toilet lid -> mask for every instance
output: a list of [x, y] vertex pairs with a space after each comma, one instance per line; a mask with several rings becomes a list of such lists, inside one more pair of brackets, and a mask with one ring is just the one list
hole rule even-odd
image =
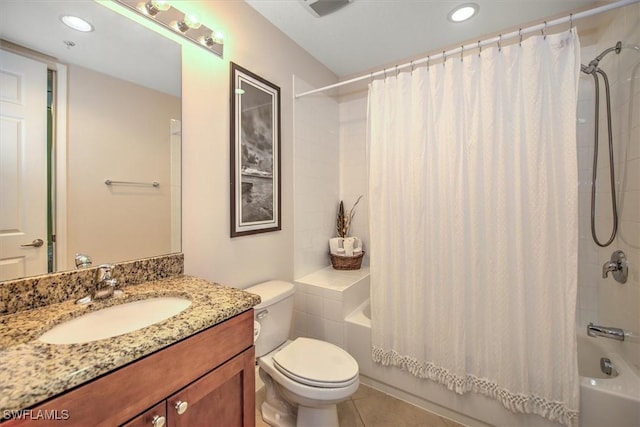
[[330, 343], [308, 338], [298, 338], [273, 355], [274, 364], [279, 371], [288, 377], [300, 383], [312, 386], [329, 388], [334, 387], [342, 387], [350, 385], [358, 378], [358, 365], [351, 355], [339, 347]]

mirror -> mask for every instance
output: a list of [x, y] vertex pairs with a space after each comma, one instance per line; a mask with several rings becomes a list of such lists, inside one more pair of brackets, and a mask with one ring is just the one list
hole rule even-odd
[[[50, 0], [45, 2], [7, 1], [0, 2], [2, 101], [0, 112], [2, 120], [0, 205], [0, 281], [75, 268], [74, 257], [77, 252], [91, 256], [94, 265], [181, 252], [181, 48], [179, 44], [113, 10], [121, 7], [88, 0]], [[79, 32], [66, 27], [60, 19], [65, 15], [82, 17], [91, 23], [93, 31]], [[22, 58], [35, 62], [38, 70], [44, 69], [45, 77], [38, 71], [33, 78], [21, 72]], [[24, 118], [14, 107], [25, 104]], [[36, 94], [37, 102], [28, 102], [32, 93]], [[27, 228], [33, 222], [35, 231]], [[26, 103], [17, 99], [24, 95]], [[33, 104], [38, 106], [34, 115]]]

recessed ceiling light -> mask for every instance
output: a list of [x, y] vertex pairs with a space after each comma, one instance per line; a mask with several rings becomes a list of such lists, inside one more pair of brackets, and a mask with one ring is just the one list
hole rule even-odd
[[92, 25], [87, 21], [81, 18], [74, 16], [69, 15], [65, 15], [60, 18], [63, 23], [69, 27], [75, 30], [83, 32], [90, 32], [94, 29]]
[[467, 3], [458, 6], [451, 11], [448, 16], [449, 20], [455, 23], [462, 22], [467, 20], [474, 16], [479, 10], [479, 6], [475, 3]]

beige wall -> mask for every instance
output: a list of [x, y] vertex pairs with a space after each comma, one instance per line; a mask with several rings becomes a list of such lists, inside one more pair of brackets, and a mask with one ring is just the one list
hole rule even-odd
[[[77, 66], [70, 66], [68, 76], [68, 138], [67, 207], [68, 213], [67, 246], [68, 268], [72, 268], [74, 255], [79, 252], [91, 255], [95, 264], [134, 259], [172, 252], [171, 245], [170, 125], [171, 119], [180, 119], [181, 102], [178, 98]], [[106, 186], [105, 179], [129, 181], [160, 182], [159, 188], [136, 186]]]
[[[298, 76], [315, 87], [336, 82], [338, 78], [242, 1], [182, 1], [179, 6], [182, 10], [197, 14], [207, 26], [221, 30], [225, 37], [224, 60], [190, 43], [183, 42], [183, 251], [185, 255], [185, 273], [194, 275], [228, 285], [242, 288], [269, 279], [293, 280], [293, 161], [293, 75]], [[229, 108], [230, 60], [281, 87], [281, 107], [282, 221], [282, 231], [234, 238], [230, 238], [229, 182], [230, 142], [229, 130], [230, 114]]]

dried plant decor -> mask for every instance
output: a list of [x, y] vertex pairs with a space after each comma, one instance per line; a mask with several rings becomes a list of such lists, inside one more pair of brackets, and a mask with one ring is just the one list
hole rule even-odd
[[348, 237], [349, 230], [352, 221], [355, 215], [355, 209], [362, 197], [360, 195], [350, 210], [345, 213], [343, 201], [340, 201], [336, 221], [336, 228], [338, 236], [343, 238]]

